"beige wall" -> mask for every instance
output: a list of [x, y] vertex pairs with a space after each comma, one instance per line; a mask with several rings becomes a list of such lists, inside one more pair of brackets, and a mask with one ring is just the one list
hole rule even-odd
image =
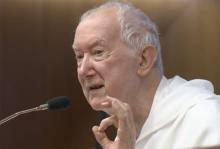
[[171, 24], [162, 38], [163, 48], [163, 53], [165, 69], [166, 74], [169, 76], [176, 74], [179, 74], [189, 79], [201, 78], [210, 80], [214, 83], [217, 93], [220, 93], [220, 81], [219, 77], [220, 71], [219, 67], [220, 63], [220, 1], [216, 1], [212, 0], [208, 1], [202, 0], [204, 1], [192, 1], [172, 24]]
[[[83, 96], [76, 78], [75, 64], [71, 47], [75, 25], [77, 24], [79, 15], [85, 10], [92, 7], [96, 4], [101, 2], [101, 0], [77, 0], [0, 0], [0, 119], [16, 111], [35, 106], [54, 96], [63, 95], [69, 96], [72, 101], [71, 107], [65, 110], [54, 112], [43, 112], [28, 114], [13, 120], [7, 124], [0, 127], [0, 148], [5, 149], [58, 149], [62, 148], [69, 149], [89, 149], [94, 143], [94, 139], [91, 132], [91, 126], [96, 123], [96, 113], [92, 111], [86, 102]], [[220, 81], [218, 77], [220, 74], [219, 64], [220, 34], [220, 2], [217, 0], [196, 0], [192, 1], [182, 0], [148, 0], [144, 1], [138, 0], [133, 2], [152, 17], [153, 20], [159, 25], [161, 36], [165, 74], [170, 77], [177, 74], [186, 77], [187, 79], [198, 78], [203, 78], [211, 80], [217, 86], [216, 91], [220, 94]]]

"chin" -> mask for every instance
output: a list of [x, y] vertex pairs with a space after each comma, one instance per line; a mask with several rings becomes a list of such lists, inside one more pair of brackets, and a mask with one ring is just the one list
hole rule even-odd
[[89, 103], [93, 110], [97, 111], [101, 111], [102, 109], [101, 103], [104, 101], [102, 100], [103, 98], [98, 97], [100, 98], [96, 97], [93, 97], [95, 98], [89, 99]]
[[90, 103], [91, 108], [95, 111], [101, 111], [101, 109], [99, 105], [97, 104], [92, 103], [91, 105]]

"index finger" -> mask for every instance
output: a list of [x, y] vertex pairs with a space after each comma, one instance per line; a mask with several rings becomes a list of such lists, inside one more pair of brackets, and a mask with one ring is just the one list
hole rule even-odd
[[[121, 139], [123, 138], [128, 139], [128, 138], [125, 137], [136, 137], [136, 130], [134, 122], [133, 115], [132, 111], [129, 105], [128, 104], [117, 99], [112, 97], [106, 97], [109, 99], [103, 103], [102, 103], [105, 108], [103, 110], [110, 115], [112, 115], [116, 117], [118, 121], [118, 133], [117, 133], [119, 138]], [[133, 138], [129, 138], [129, 141], [131, 139]], [[129, 133], [131, 134], [128, 134]]]

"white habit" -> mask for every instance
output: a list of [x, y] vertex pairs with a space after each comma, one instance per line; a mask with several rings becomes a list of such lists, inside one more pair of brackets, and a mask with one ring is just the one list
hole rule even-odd
[[171, 79], [167, 79], [163, 77], [156, 92], [150, 113], [145, 123], [142, 128], [140, 135], [137, 139], [135, 149], [179, 149], [197, 147], [203, 147], [207, 146], [220, 145], [220, 96], [215, 94], [214, 93], [213, 85], [209, 81], [197, 79], [189, 81], [187, 81], [182, 78], [177, 76]]

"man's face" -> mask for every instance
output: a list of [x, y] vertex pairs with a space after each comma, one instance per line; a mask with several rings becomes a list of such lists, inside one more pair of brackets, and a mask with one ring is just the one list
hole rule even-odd
[[105, 96], [111, 96], [128, 103], [131, 98], [135, 96], [136, 85], [138, 81], [137, 75], [138, 61], [137, 55], [135, 51], [127, 47], [123, 42], [120, 37], [120, 27], [117, 21], [116, 17], [116, 13], [111, 10], [103, 10], [103, 12], [99, 12], [83, 21], [79, 24], [76, 30], [73, 46], [77, 61], [77, 67], [78, 79], [80, 83], [83, 90], [85, 96], [87, 100], [94, 110], [100, 110], [96, 107], [103, 101]]

